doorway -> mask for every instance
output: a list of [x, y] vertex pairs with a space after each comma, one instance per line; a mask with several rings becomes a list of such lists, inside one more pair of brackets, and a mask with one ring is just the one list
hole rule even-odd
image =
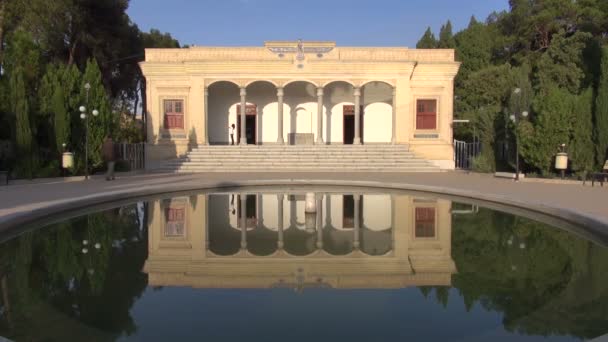
[[[246, 106], [245, 124], [246, 144], [257, 144], [257, 106], [253, 104]], [[237, 108], [237, 144], [241, 143], [240, 142], [241, 136], [241, 125], [240, 104]]]
[[[343, 144], [353, 144], [355, 135], [355, 120], [354, 105], [343, 105]], [[360, 108], [360, 137], [362, 143], [363, 141], [363, 105]]]

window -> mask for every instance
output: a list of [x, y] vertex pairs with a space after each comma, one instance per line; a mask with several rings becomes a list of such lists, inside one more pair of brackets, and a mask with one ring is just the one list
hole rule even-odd
[[164, 129], [184, 129], [184, 119], [183, 100], [164, 100]]
[[[253, 104], [247, 104], [246, 106], [246, 110], [245, 114], [248, 115], [257, 115], [257, 105]], [[239, 104], [236, 109], [237, 109], [237, 115], [240, 115], [241, 113], [241, 105]]]
[[165, 213], [165, 237], [181, 237], [185, 236], [185, 208], [166, 208]]
[[435, 208], [415, 208], [415, 238], [430, 238], [435, 237]]
[[416, 129], [423, 130], [429, 130], [437, 128], [437, 100], [417, 100], [416, 121]]
[[[354, 109], [355, 111], [355, 106], [353, 105], [343, 105], [343, 115], [353, 115], [355, 114]], [[360, 114], [363, 115], [363, 106], [360, 106]]]

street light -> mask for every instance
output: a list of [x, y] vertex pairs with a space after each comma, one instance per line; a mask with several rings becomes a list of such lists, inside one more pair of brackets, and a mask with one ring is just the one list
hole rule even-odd
[[[510, 115], [510, 119], [514, 124], [516, 128], [521, 118], [525, 118], [529, 115], [528, 111], [518, 112], [520, 109], [518, 105], [517, 112]], [[516, 170], [515, 181], [519, 181], [519, 175], [520, 171], [519, 162], [519, 144], [517, 131], [515, 131], [516, 155]], [[519, 96], [521, 93], [521, 89], [516, 87], [512, 93]], [[520, 103], [520, 101], [517, 102]]]
[[[80, 113], [80, 117], [85, 123], [85, 179], [88, 179], [88, 138], [89, 124], [88, 122], [89, 116], [87, 113], [87, 106], [80, 106], [79, 109]], [[89, 92], [91, 87], [89, 83], [85, 83], [84, 87], [86, 91], [86, 104], [88, 107], [88, 102]], [[99, 115], [99, 111], [95, 109], [90, 113], [95, 117]]]

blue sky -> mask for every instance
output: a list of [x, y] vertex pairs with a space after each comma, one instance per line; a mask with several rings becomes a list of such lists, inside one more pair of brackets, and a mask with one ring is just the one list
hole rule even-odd
[[437, 35], [441, 25], [451, 19], [455, 32], [467, 26], [472, 14], [483, 21], [491, 12], [507, 9], [508, 0], [427, 0], [423, 1], [399, 0], [131, 0], [128, 12], [133, 21], [143, 30], [156, 28], [164, 32], [169, 32], [183, 44], [222, 46], [261, 46], [265, 40], [329, 40], [336, 41], [338, 46], [404, 46], [413, 47], [429, 25]]

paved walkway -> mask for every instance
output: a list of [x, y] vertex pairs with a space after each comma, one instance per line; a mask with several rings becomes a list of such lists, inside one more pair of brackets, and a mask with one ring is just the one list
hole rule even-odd
[[290, 184], [295, 182], [300, 184], [355, 185], [385, 186], [390, 188], [415, 190], [446, 193], [446, 194], [502, 203], [545, 213], [587, 226], [608, 236], [608, 187], [594, 187], [577, 184], [553, 184], [529, 182], [515, 182], [511, 180], [495, 178], [489, 175], [453, 172], [443, 173], [315, 173], [290, 173], [269, 172], [265, 173], [210, 173], [185, 175], [167, 174], [152, 174], [132, 175], [120, 177], [114, 182], [108, 182], [99, 177], [86, 181], [74, 181], [66, 182], [59, 180], [42, 183], [38, 182], [6, 186], [0, 186], [0, 231], [34, 219], [39, 219], [58, 211], [82, 208], [86, 206], [165, 192], [233, 185], [265, 185], [272, 183]]

